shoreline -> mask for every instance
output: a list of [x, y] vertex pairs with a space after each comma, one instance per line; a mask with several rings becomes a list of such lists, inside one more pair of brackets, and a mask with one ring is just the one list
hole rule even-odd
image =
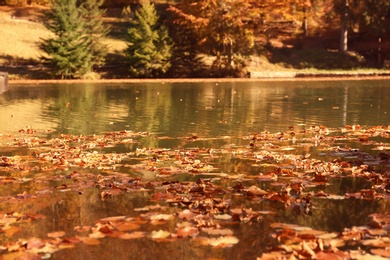
[[17, 85], [24, 84], [28, 85], [47, 84], [85, 84], [89, 83], [98, 84], [108, 84], [153, 83], [177, 83], [181, 82], [185, 83], [210, 82], [250, 82], [273, 81], [330, 81], [353, 80], [390, 80], [390, 69], [385, 69], [383, 70], [362, 70], [350, 71], [346, 70], [328, 71], [316, 71], [294, 70], [252, 70], [250, 73], [248, 78], [121, 78], [111, 79], [107, 78], [95, 79], [30, 79], [26, 78], [16, 79], [10, 79], [8, 73], [8, 85]]
[[145, 79], [103, 79], [90, 80], [84, 79], [67, 79], [63, 80], [57, 79], [8, 79], [8, 85], [17, 85], [24, 84], [28, 85], [49, 84], [83, 84], [90, 83], [97, 84], [142, 83], [177, 83], [181, 82], [185, 83], [198, 82], [239, 82], [284, 81], [331, 81], [354, 80], [390, 80], [390, 72], [385, 74], [333, 74], [323, 74], [319, 73], [305, 74], [296, 74], [293, 76], [273, 76], [263, 77], [241, 78], [167, 78]]

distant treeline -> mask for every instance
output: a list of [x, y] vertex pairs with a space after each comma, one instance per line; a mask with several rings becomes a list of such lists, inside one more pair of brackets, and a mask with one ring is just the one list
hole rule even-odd
[[[374, 43], [371, 48], [358, 50], [365, 55], [377, 56], [379, 61], [390, 59], [387, 46], [390, 41], [390, 0], [280, 0], [276, 1], [262, 0], [204, 0], [150, 1], [151, 7], [144, 7], [145, 1], [123, 0], [0, 0], [0, 4], [15, 5], [52, 5], [58, 9], [65, 8], [71, 2], [74, 9], [81, 9], [75, 15], [86, 24], [83, 29], [76, 30], [77, 33], [84, 31], [80, 39], [90, 38], [84, 51], [80, 50], [75, 56], [80, 57], [85, 50], [86, 62], [70, 72], [59, 67], [56, 75], [62, 77], [77, 77], [103, 64], [103, 60], [98, 62], [88, 56], [99, 56], [103, 51], [93, 51], [91, 47], [111, 32], [101, 33], [104, 26], [92, 29], [97, 25], [90, 22], [92, 17], [100, 22], [106, 11], [114, 8], [121, 9], [125, 30], [120, 32], [121, 36], [126, 34], [129, 47], [126, 51], [127, 61], [133, 72], [145, 76], [168, 74], [175, 77], [188, 76], [197, 71], [203, 74], [201, 67], [206, 63], [198, 57], [215, 57], [206, 61], [211, 65], [212, 76], [239, 76], [246, 75], [245, 69], [247, 57], [261, 54], [266, 56], [272, 47], [337, 49], [344, 53], [357, 43]], [[47, 42], [43, 50], [52, 56], [58, 54], [62, 47], [70, 44], [62, 42]], [[63, 27], [50, 25], [50, 20], [57, 20], [47, 16], [46, 26], [59, 36], [65, 35], [57, 29]], [[57, 22], [72, 21], [72, 14], [67, 17], [58, 17]], [[61, 56], [56, 64], [75, 64], [70, 61], [64, 62]], [[59, 15], [63, 12], [54, 10], [54, 14]], [[75, 27], [83, 25], [76, 22]], [[75, 39], [59, 39], [65, 41]], [[82, 68], [87, 64], [89, 68]], [[58, 59], [52, 57], [51, 61]], [[77, 61], [83, 60], [77, 57]]]
[[[50, 0], [0, 0], [0, 5], [20, 6], [33, 5], [33, 4], [38, 5], [43, 5], [47, 6], [50, 5]], [[120, 8], [124, 7], [128, 5], [139, 4], [140, 1], [136, 0], [105, 0], [104, 4], [103, 5], [104, 8]], [[151, 1], [152, 3], [157, 4], [175, 4], [181, 1], [169, 0], [157, 0], [155, 1]]]

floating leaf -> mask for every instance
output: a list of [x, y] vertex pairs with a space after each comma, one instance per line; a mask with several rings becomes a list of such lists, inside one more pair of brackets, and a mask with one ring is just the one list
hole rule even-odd
[[27, 245], [27, 249], [39, 248], [43, 248], [45, 246], [45, 242], [38, 238], [32, 238], [28, 240]]
[[106, 234], [102, 232], [98, 231], [99, 232], [94, 232], [90, 234], [89, 235], [90, 238], [102, 238], [106, 237]]
[[[51, 253], [55, 252], [59, 250], [59, 248], [55, 246], [50, 243], [45, 243], [43, 247], [35, 247], [29, 250], [30, 252], [38, 254], [39, 253]], [[69, 245], [69, 247], [73, 247], [73, 245]]]
[[117, 224], [115, 226], [118, 231], [128, 231], [138, 229], [140, 226], [138, 224], [130, 222], [123, 222], [119, 223], [115, 223]]
[[330, 260], [335, 260], [350, 259], [350, 257], [348, 254], [348, 253], [341, 251], [334, 251], [336, 252], [330, 251], [320, 251], [316, 253], [315, 258], [315, 259]]
[[268, 192], [263, 190], [262, 189], [258, 187], [253, 185], [254, 186], [251, 186], [247, 189], [245, 190], [248, 196], [264, 196], [268, 194]]
[[186, 227], [178, 228], [172, 236], [183, 238], [184, 237], [190, 237], [197, 236], [199, 233], [199, 229], [195, 227], [187, 226]]
[[291, 151], [297, 149], [293, 147], [283, 147], [278, 150], [283, 151]]
[[239, 242], [239, 239], [233, 236], [220, 236], [222, 237], [214, 238], [210, 238], [206, 240], [208, 244], [214, 247], [230, 247]]
[[10, 226], [6, 228], [5, 229], [5, 236], [10, 237], [11, 237], [15, 234], [21, 231], [22, 229], [20, 227], [14, 226]]
[[232, 216], [228, 214], [218, 214], [220, 215], [216, 215], [212, 216], [216, 219], [221, 220], [228, 220], [232, 219]]
[[89, 245], [99, 245], [101, 243], [99, 239], [92, 237], [78, 237], [84, 244]]
[[63, 231], [57, 231], [55, 232], [51, 232], [47, 234], [48, 237], [53, 238], [59, 238], [65, 236], [65, 232]]
[[223, 236], [231, 236], [233, 235], [233, 231], [229, 229], [223, 229], [207, 228], [202, 228], [202, 231], [210, 235]]
[[159, 209], [163, 208], [161, 206], [157, 204], [158, 205], [152, 205], [146, 206], [142, 208], [135, 208], [134, 211], [147, 211], [152, 210]]
[[368, 246], [378, 247], [385, 248], [390, 247], [390, 238], [388, 237], [381, 237], [379, 238], [370, 239], [362, 240], [361, 242], [363, 245]]
[[81, 226], [78, 226], [74, 227], [74, 230], [81, 233], [84, 232], [88, 232], [90, 231], [92, 227], [90, 226], [85, 226], [79, 227]]
[[190, 220], [196, 217], [198, 214], [195, 213], [188, 209], [186, 209], [178, 213], [178, 217], [181, 219], [188, 220]]
[[152, 239], [156, 240], [160, 239], [164, 239], [170, 237], [171, 233], [167, 231], [160, 230], [158, 231], [152, 231], [151, 236]]
[[100, 222], [112, 222], [125, 219], [127, 217], [125, 216], [115, 216], [111, 217], [108, 217], [100, 219]]
[[145, 232], [133, 232], [131, 233], [126, 233], [119, 236], [120, 239], [126, 239], [124, 240], [135, 239], [142, 238], [146, 236], [148, 234]]
[[35, 253], [27, 252], [14, 252], [16, 253], [11, 253], [2, 255], [2, 259], [5, 260], [40, 260], [42, 259], [40, 255]]
[[150, 216], [150, 220], [155, 221], [155, 220], [160, 221], [164, 221], [171, 220], [175, 217], [171, 214], [155, 214]]
[[381, 256], [386, 258], [390, 258], [390, 249], [371, 249], [370, 251], [372, 254]]

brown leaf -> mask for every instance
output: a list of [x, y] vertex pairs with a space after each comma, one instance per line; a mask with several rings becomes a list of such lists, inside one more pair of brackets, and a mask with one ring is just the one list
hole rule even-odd
[[98, 245], [100, 244], [100, 240], [96, 238], [92, 237], [79, 237], [79, 238], [84, 244], [89, 245]]
[[315, 195], [317, 197], [326, 197], [330, 195], [321, 190], [320, 190], [316, 192]]
[[156, 215], [151, 215], [150, 218], [151, 221], [164, 221], [171, 220], [175, 217], [171, 214], [154, 214]]
[[66, 189], [69, 187], [65, 184], [61, 184], [61, 185], [54, 186], [55, 189]]
[[178, 213], [178, 217], [181, 219], [188, 220], [190, 220], [196, 217], [199, 214], [194, 213], [190, 210], [188, 209], [186, 209]]
[[38, 247], [40, 248], [35, 247], [30, 250], [30, 252], [35, 253], [52, 253], [59, 250], [60, 248], [50, 243], [45, 243], [43, 247]]
[[390, 238], [388, 237], [377, 237], [379, 238], [368, 239], [360, 241], [362, 245], [369, 246], [377, 247], [386, 248], [390, 247]]
[[27, 214], [27, 217], [33, 220], [41, 219], [45, 219], [46, 217], [45, 215], [39, 214]]
[[208, 245], [210, 245], [214, 247], [230, 247], [239, 242], [239, 239], [233, 236], [220, 236], [222, 237], [214, 238], [210, 238], [206, 240]]
[[176, 229], [175, 233], [171, 235], [173, 236], [182, 238], [183, 237], [191, 237], [195, 236], [199, 234], [199, 232], [198, 228], [189, 226], [185, 226], [187, 227], [184, 227]]
[[11, 237], [15, 234], [21, 231], [21, 228], [16, 226], [9, 226], [9, 227], [5, 229], [5, 236], [10, 237]]
[[127, 217], [125, 216], [111, 216], [113, 217], [108, 217], [100, 219], [100, 222], [104, 223], [105, 222], [112, 222], [125, 219]]
[[106, 225], [101, 225], [99, 229], [97, 230], [100, 232], [105, 234], [109, 234], [113, 232], [111, 228], [111, 226], [104, 224]]
[[37, 238], [31, 238], [27, 243], [27, 249], [37, 248], [41, 248], [45, 246], [45, 241], [44, 243], [41, 239]]
[[328, 176], [320, 174], [317, 174], [312, 181], [312, 182], [325, 183], [328, 181]]
[[207, 228], [202, 228], [202, 231], [210, 235], [225, 236], [231, 236], [233, 235], [233, 231], [229, 229], [223, 229]]
[[274, 260], [285, 259], [289, 259], [285, 252], [283, 251], [271, 251], [273, 252], [264, 253], [260, 256], [262, 257], [258, 257], [257, 260]]
[[302, 249], [299, 253], [301, 255], [306, 256], [304, 257], [309, 257], [311, 259], [315, 259], [316, 257], [316, 255], [314, 251], [313, 250], [306, 241], [304, 241], [301, 243]]
[[89, 235], [90, 238], [102, 238], [106, 237], [106, 234], [103, 233], [98, 231], [99, 232], [94, 232], [90, 234]]
[[40, 260], [41, 258], [42, 257], [37, 254], [36, 254], [28, 252], [17, 252], [19, 253], [15, 253], [6, 255], [5, 254], [3, 259], [23, 260]]
[[81, 226], [78, 226], [74, 227], [74, 230], [81, 233], [84, 232], [88, 232], [90, 231], [92, 227], [90, 226], [85, 226], [79, 227]]
[[253, 185], [251, 186], [247, 189], [245, 190], [248, 196], [263, 196], [268, 194], [268, 192], [263, 190], [256, 186]]
[[159, 209], [163, 208], [161, 206], [157, 204], [158, 205], [152, 205], [146, 206], [142, 208], [135, 208], [134, 211], [147, 211], [152, 210]]
[[228, 220], [232, 219], [232, 216], [228, 214], [219, 214], [212, 216], [216, 219], [221, 220]]
[[158, 231], [152, 231], [151, 236], [152, 239], [154, 240], [159, 239], [163, 239], [168, 238], [171, 234], [171, 233], [166, 231], [160, 230]]
[[118, 237], [121, 239], [126, 239], [124, 240], [135, 239], [142, 238], [146, 236], [146, 232], [140, 232], [136, 231], [138, 232], [126, 233]]
[[128, 231], [138, 229], [140, 226], [138, 224], [130, 222], [123, 222], [119, 223], [115, 223], [117, 224], [115, 226], [118, 231]]
[[58, 231], [56, 232], [51, 232], [47, 234], [48, 237], [53, 238], [57, 238], [65, 236], [65, 232], [63, 231]]
[[339, 260], [348, 259], [350, 258], [348, 254], [342, 251], [335, 251], [337, 252], [329, 251], [320, 251], [316, 254], [316, 258], [314, 259], [323, 260]]
[[375, 255], [377, 255], [388, 258], [390, 259], [390, 249], [388, 248], [386, 249], [371, 249], [370, 252]]

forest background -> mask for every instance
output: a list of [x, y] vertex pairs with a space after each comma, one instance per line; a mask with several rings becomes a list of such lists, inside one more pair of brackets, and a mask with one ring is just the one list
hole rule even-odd
[[[139, 30], [141, 24], [135, 13], [143, 8], [139, 1], [119, 0], [107, 0], [100, 3], [102, 30], [106, 30], [99, 40], [105, 48], [103, 59], [93, 65], [90, 71], [80, 74], [64, 75], [69, 78], [120, 78], [167, 77], [171, 78], [200, 77], [254, 77], [268, 75], [282, 75], [289, 72], [314, 73], [334, 73], [338, 71], [360, 71], [378, 69], [379, 73], [387, 72], [386, 68], [390, 59], [390, 3], [386, 0], [321, 0], [246, 1], [242, 0], [164, 1], [151, 1], [156, 10], [157, 21], [149, 30], [167, 29], [169, 39], [164, 42], [170, 47], [167, 59], [169, 66], [158, 72], [149, 70], [141, 74], [133, 73], [141, 70], [142, 66], [156, 67], [153, 63], [158, 57], [145, 57], [146, 63], [141, 61], [141, 67], [133, 65], [141, 60], [133, 60], [137, 50], [130, 50], [134, 45], [134, 30]], [[48, 17], [43, 13], [51, 8], [50, 0], [1, 0], [0, 5], [0, 19], [2, 40], [0, 44], [0, 71], [7, 71], [12, 79], [42, 79], [64, 77], [61, 73], [53, 73], [53, 64], [48, 62], [48, 54], [43, 51], [42, 42], [55, 37], [56, 33], [50, 32], [46, 26]], [[91, 0], [75, 1], [78, 6]], [[148, 49], [141, 45], [140, 49]]]

